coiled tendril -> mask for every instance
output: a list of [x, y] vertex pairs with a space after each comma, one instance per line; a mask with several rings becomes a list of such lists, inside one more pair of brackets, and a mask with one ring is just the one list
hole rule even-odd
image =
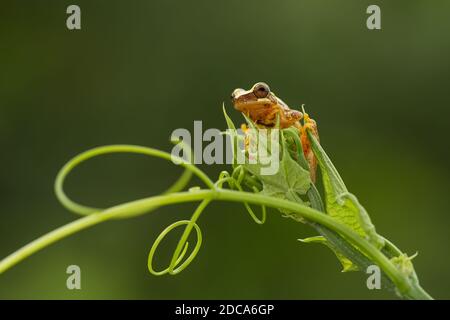
[[[247, 183], [255, 193], [259, 191], [250, 177], [247, 178], [243, 167], [239, 166], [234, 169], [232, 175], [225, 171], [220, 173], [218, 181], [214, 183], [210, 180], [206, 174], [195, 166], [192, 161], [187, 161], [162, 151], [146, 147], [131, 145], [111, 145], [94, 148], [82, 153], [73, 158], [65, 164], [58, 174], [55, 183], [55, 192], [58, 199], [65, 208], [74, 213], [85, 216], [97, 214], [106, 210], [105, 208], [99, 208], [82, 205], [70, 199], [65, 193], [63, 187], [65, 179], [70, 172], [84, 161], [102, 155], [114, 153], [131, 153], [140, 154], [157, 157], [167, 160], [175, 160], [186, 169], [175, 183], [163, 193], [165, 194], [179, 191], [185, 188], [193, 174], [197, 176], [209, 189], [220, 189], [225, 182], [233, 189], [243, 191], [242, 183], [244, 179], [248, 179]], [[198, 218], [211, 201], [208, 197], [207, 199], [202, 200], [194, 212], [190, 220], [181, 220], [173, 223], [164, 229], [158, 236], [151, 247], [148, 256], [148, 269], [152, 274], [157, 275], [169, 274], [174, 275], [182, 271], [194, 260], [200, 249], [202, 242], [202, 235], [201, 230], [197, 223]], [[168, 267], [160, 271], [153, 269], [153, 260], [157, 249], [163, 239], [174, 229], [185, 224], [185, 229], [179, 240], [175, 249]], [[261, 220], [257, 217], [248, 203], [244, 203], [246, 209], [254, 221], [259, 224], [264, 224], [266, 217], [266, 208], [262, 205], [262, 215]], [[188, 238], [193, 229], [196, 231], [197, 241], [191, 253], [186, 257], [187, 252], [189, 247]], [[144, 213], [139, 211], [137, 212], [123, 212], [119, 215], [112, 216], [111, 219], [121, 219], [128, 218]], [[188, 147], [180, 142], [187, 158], [192, 160], [192, 152]], [[156, 206], [146, 210], [147, 213], [156, 209]], [[195, 192], [194, 187], [190, 192]]]

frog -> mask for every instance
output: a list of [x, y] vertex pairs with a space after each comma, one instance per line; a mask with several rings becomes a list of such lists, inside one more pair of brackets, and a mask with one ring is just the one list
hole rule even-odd
[[[244, 114], [248, 117], [260, 128], [273, 128], [278, 124], [280, 129], [292, 127], [297, 129], [302, 144], [304, 156], [309, 165], [311, 181], [315, 184], [316, 176], [317, 160], [312, 150], [307, 132], [310, 131], [319, 142], [319, 135], [316, 121], [309, 117], [308, 113], [292, 109], [282, 100], [276, 96], [267, 83], [263, 82], [256, 82], [248, 91], [241, 88], [236, 88], [231, 95], [231, 100], [233, 105], [236, 110]], [[303, 119], [303, 125], [299, 121]], [[244, 131], [247, 128], [243, 126]]]

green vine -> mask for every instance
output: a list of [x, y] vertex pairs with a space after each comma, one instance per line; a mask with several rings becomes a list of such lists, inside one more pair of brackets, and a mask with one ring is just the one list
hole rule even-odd
[[[108, 220], [129, 218], [152, 212], [159, 207], [179, 203], [195, 202], [199, 203], [190, 220], [181, 220], [170, 225], [158, 236], [150, 249], [148, 257], [148, 269], [153, 275], [177, 274], [183, 270], [192, 262], [199, 251], [203, 240], [201, 230], [197, 222], [203, 212], [212, 201], [228, 201], [242, 203], [255, 223], [262, 224], [266, 221], [266, 207], [278, 209], [281, 213], [297, 221], [306, 223], [319, 232], [320, 236], [303, 240], [307, 242], [324, 241], [348, 267], [363, 269], [372, 264], [378, 265], [384, 276], [393, 286], [400, 297], [412, 299], [431, 299], [430, 295], [420, 287], [410, 259], [388, 240], [376, 234], [373, 228], [366, 229], [352, 226], [339, 219], [339, 210], [346, 210], [347, 215], [356, 207], [360, 218], [362, 210], [358, 207], [356, 198], [345, 190], [343, 194], [335, 193], [335, 208], [330, 200], [334, 182], [340, 189], [345, 188], [339, 175], [318, 143], [310, 136], [317, 157], [323, 160], [321, 170], [324, 177], [327, 205], [325, 209], [320, 194], [314, 184], [309, 183], [304, 195], [308, 200], [302, 200], [302, 189], [289, 186], [285, 196], [272, 196], [266, 192], [271, 183], [254, 173], [251, 167], [234, 163], [232, 173], [222, 171], [215, 182], [194, 164], [190, 149], [183, 144], [182, 147], [189, 160], [175, 158], [185, 170], [176, 182], [162, 194], [121, 204], [108, 208], [95, 208], [76, 203], [66, 195], [63, 188], [65, 179], [71, 171], [84, 161], [102, 155], [114, 153], [135, 153], [173, 161], [175, 157], [169, 153], [152, 148], [130, 145], [113, 145], [98, 147], [79, 154], [68, 162], [58, 173], [55, 183], [55, 192], [58, 199], [64, 207], [82, 217], [50, 232], [36, 239], [0, 261], [0, 274], [4, 272], [31, 255], [48, 246], [70, 235]], [[301, 174], [309, 169], [303, 155], [298, 134], [292, 129], [287, 129], [282, 132], [281, 142], [284, 165], [290, 165], [289, 169]], [[174, 229], [183, 226], [184, 231], [179, 240], [169, 264], [165, 269], [158, 271], [153, 268], [153, 259], [162, 240]], [[193, 175], [198, 177], [204, 185], [184, 191]], [[188, 256], [189, 247], [188, 237], [194, 229], [198, 240]], [[249, 205], [261, 205], [260, 218]], [[234, 125], [225, 113], [229, 129], [235, 129]], [[230, 131], [231, 138], [236, 141], [242, 138]], [[332, 172], [330, 180], [326, 180], [327, 174]]]

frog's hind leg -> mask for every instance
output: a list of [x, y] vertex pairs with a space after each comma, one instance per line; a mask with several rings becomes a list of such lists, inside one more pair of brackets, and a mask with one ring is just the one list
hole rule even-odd
[[307, 132], [307, 130], [310, 130], [314, 137], [319, 141], [320, 141], [317, 125], [316, 121], [314, 119], [310, 118], [308, 114], [306, 112], [304, 115], [304, 122], [303, 129], [305, 136]]
[[315, 138], [319, 141], [319, 136], [316, 121], [311, 119], [306, 112], [304, 115], [304, 123], [302, 127], [300, 124], [300, 134], [304, 155], [309, 165], [310, 169], [310, 174], [312, 182], [315, 183], [316, 179], [317, 160], [312, 150], [310, 142], [308, 136], [308, 129], [312, 133]]

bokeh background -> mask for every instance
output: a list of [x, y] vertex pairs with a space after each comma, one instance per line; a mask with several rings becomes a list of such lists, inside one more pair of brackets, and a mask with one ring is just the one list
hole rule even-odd
[[[366, 207], [379, 231], [409, 254], [420, 253], [414, 261], [422, 286], [436, 298], [450, 298], [450, 239], [449, 154], [450, 78], [450, 1], [362, 1], [266, 0], [116, 1], [2, 1], [0, 12], [0, 256], [4, 257], [35, 238], [77, 218], [58, 204], [52, 189], [57, 171], [69, 158], [89, 148], [105, 144], [130, 143], [170, 150], [169, 137], [174, 128], [193, 129], [193, 120], [202, 120], [205, 128], [226, 128], [220, 105], [224, 102], [236, 123], [243, 121], [229, 103], [230, 92], [236, 87], [249, 87], [256, 81], [267, 81], [278, 95], [294, 108], [303, 104], [319, 124], [322, 143], [349, 187]], [[254, 224], [240, 204], [213, 203], [199, 220], [205, 241], [195, 261], [178, 276], [154, 277], [147, 272], [147, 253], [158, 234], [172, 222], [191, 216], [193, 204], [170, 206], [134, 219], [107, 222], [70, 237], [38, 253], [0, 276], [0, 298], [131, 299], [321, 299], [395, 299], [393, 293], [367, 290], [364, 273], [342, 273], [334, 255], [323, 246], [301, 244], [295, 239], [315, 234], [313, 230], [271, 211], [264, 226]], [[100, 157], [81, 166], [68, 179], [67, 190], [77, 201], [104, 207], [160, 193], [179, 175], [180, 169], [160, 160], [130, 154]], [[82, 31], [69, 31], [66, 27], [66, 7], [72, 3], [82, 7]], [[82, 290], [67, 291], [65, 270], [70, 263], [82, 267]], [[369, 31], [366, 27], [366, 7], [377, 3], [382, 9], [382, 31]], [[155, 264], [165, 266], [180, 234], [173, 232], [162, 248]], [[202, 166], [213, 178], [227, 166]]]

